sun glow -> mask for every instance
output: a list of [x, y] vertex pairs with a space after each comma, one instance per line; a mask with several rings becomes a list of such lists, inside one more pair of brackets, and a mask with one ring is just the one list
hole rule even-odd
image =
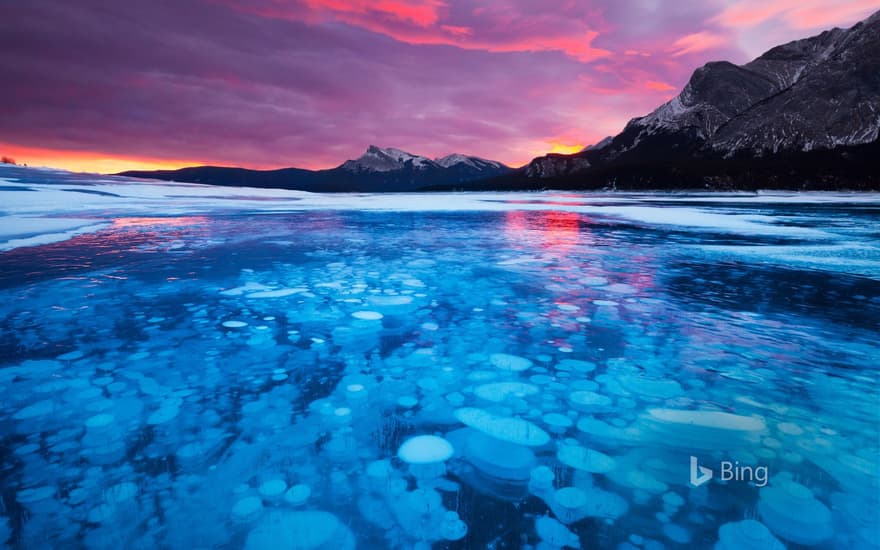
[[143, 170], [174, 169], [206, 163], [203, 161], [187, 160], [153, 159], [138, 157], [121, 157], [98, 152], [57, 150], [16, 146], [8, 143], [0, 143], [0, 152], [3, 156], [10, 157], [20, 164], [61, 169], [77, 172], [102, 173], [107, 174], [130, 170]]
[[576, 143], [572, 144], [562, 143], [558, 142], [550, 143], [550, 153], [571, 154], [578, 153], [584, 149], [585, 145]]

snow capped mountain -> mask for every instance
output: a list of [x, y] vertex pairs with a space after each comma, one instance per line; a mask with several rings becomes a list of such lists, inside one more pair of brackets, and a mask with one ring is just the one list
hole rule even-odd
[[474, 156], [468, 156], [456, 153], [441, 157], [435, 158], [434, 162], [440, 166], [447, 168], [457, 165], [464, 165], [481, 170], [486, 169], [499, 169], [504, 168], [503, 164], [496, 161], [489, 160]]
[[696, 71], [680, 94], [648, 115], [631, 121], [623, 132], [628, 138], [615, 144], [618, 154], [633, 149], [656, 133], [685, 135], [702, 142], [702, 149], [730, 156], [743, 153], [759, 155], [784, 151], [806, 151], [843, 145], [858, 145], [876, 140], [880, 131], [880, 11], [866, 20], [846, 30], [836, 28], [812, 37], [777, 46], [742, 67], [726, 62], [709, 63]]
[[353, 172], [387, 172], [404, 169], [408, 167], [415, 169], [427, 169], [435, 166], [434, 162], [427, 158], [394, 148], [381, 148], [371, 144], [360, 158], [344, 162], [339, 168]]
[[387, 172], [410, 169], [418, 170], [459, 169], [477, 173], [481, 172], [494, 173], [500, 170], [505, 172], [508, 168], [498, 162], [471, 156], [456, 153], [434, 159], [414, 154], [395, 148], [381, 148], [371, 144], [360, 158], [344, 162], [339, 168], [351, 172]]
[[586, 146], [582, 151], [598, 150], [604, 148], [612, 142], [614, 136], [607, 136], [598, 142], [594, 144]]
[[777, 46], [750, 62], [740, 66], [724, 61], [709, 63], [696, 70], [681, 92], [646, 116], [632, 119], [620, 134], [574, 155], [547, 155], [537, 158], [518, 173], [521, 177], [549, 179], [570, 178], [568, 185], [614, 186], [658, 187], [681, 186], [684, 173], [699, 186], [738, 185], [760, 185], [759, 178], [796, 185], [798, 180], [825, 188], [845, 180], [861, 188], [868, 184], [862, 174], [870, 174], [872, 151], [880, 147], [880, 11], [849, 29], [832, 29], [815, 36]]
[[456, 153], [432, 159], [391, 147], [381, 148], [371, 144], [364, 154], [356, 159], [347, 161], [334, 170], [372, 179], [383, 178], [395, 189], [401, 188], [440, 187], [454, 187], [459, 184], [493, 177], [509, 173], [511, 169], [499, 162]]

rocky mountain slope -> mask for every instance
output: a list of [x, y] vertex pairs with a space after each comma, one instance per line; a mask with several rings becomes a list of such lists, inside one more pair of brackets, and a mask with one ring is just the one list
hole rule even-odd
[[[880, 12], [848, 29], [834, 29], [815, 36], [775, 47], [756, 59], [741, 66], [722, 61], [709, 63], [696, 70], [680, 94], [648, 115], [631, 120], [622, 132], [608, 142], [573, 155], [547, 155], [535, 159], [513, 176], [498, 181], [502, 187], [537, 187], [538, 183], [527, 184], [527, 179], [553, 180], [552, 186], [577, 187], [575, 180], [580, 179], [584, 187], [738, 187], [764, 184], [783, 187], [802, 185], [825, 188], [870, 185], [864, 181], [880, 132]], [[747, 182], [745, 178], [758, 178], [762, 181]]]

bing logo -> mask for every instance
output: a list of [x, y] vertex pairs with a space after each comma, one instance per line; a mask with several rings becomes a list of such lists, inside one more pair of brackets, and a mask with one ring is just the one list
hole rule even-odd
[[[767, 485], [769, 476], [767, 466], [754, 466], [740, 465], [738, 461], [722, 461], [720, 464], [720, 479], [723, 481], [740, 481], [753, 482], [758, 487], [763, 487]], [[712, 469], [699, 465], [697, 457], [690, 455], [690, 471], [689, 480], [691, 485], [695, 487], [702, 486], [713, 478], [714, 473]]]

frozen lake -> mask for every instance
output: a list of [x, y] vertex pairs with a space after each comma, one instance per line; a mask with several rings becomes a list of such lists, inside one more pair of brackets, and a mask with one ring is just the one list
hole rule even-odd
[[3, 167], [0, 186], [0, 548], [183, 548], [316, 549], [385, 548], [644, 548], [877, 548], [880, 535], [880, 390], [877, 371], [880, 316], [880, 197], [873, 195], [674, 195], [564, 194], [313, 195], [298, 192], [148, 183]]

